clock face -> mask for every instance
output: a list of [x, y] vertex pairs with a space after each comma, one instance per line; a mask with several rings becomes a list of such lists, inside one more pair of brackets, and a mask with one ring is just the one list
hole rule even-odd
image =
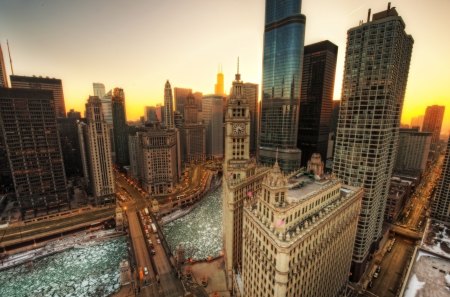
[[233, 124], [232, 129], [233, 134], [236, 135], [244, 135], [245, 133], [245, 124], [241, 123], [239, 124]]

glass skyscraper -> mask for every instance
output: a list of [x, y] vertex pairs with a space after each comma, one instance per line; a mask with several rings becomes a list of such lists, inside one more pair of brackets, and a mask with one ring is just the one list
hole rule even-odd
[[305, 24], [306, 18], [301, 13], [301, 0], [266, 0], [263, 67], [263, 76], [260, 137], [259, 150], [259, 162], [269, 165], [274, 164], [276, 156], [282, 171], [287, 172], [293, 171], [300, 166], [301, 153], [297, 146], [297, 135], [302, 73]]

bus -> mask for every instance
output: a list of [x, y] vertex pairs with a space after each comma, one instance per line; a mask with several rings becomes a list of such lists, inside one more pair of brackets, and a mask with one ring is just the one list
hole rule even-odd
[[157, 229], [155, 224], [153, 223], [152, 222], [151, 226], [153, 233], [157, 233]]

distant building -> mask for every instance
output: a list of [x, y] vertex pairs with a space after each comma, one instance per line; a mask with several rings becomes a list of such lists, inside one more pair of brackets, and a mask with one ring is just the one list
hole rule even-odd
[[64, 162], [64, 166], [67, 177], [82, 176], [83, 172], [82, 164], [80, 147], [78, 133], [78, 122], [80, 118], [77, 119], [74, 114], [75, 114], [72, 109], [73, 114], [69, 117], [65, 118], [57, 118], [57, 124], [61, 146], [62, 153]]
[[81, 118], [81, 113], [77, 111], [76, 111], [73, 109], [72, 109], [67, 113], [67, 117], [73, 119], [80, 120]]
[[156, 107], [156, 115], [158, 119], [158, 121], [162, 124], [164, 120], [164, 108], [161, 104], [157, 104]]
[[258, 145], [258, 120], [259, 116], [258, 101], [258, 84], [248, 83], [243, 83], [243, 95], [246, 99], [249, 106], [250, 118], [250, 153], [252, 156], [256, 156]]
[[151, 195], [159, 195], [166, 194], [174, 189], [181, 177], [181, 162], [177, 144], [178, 138], [178, 132], [173, 129], [164, 129], [157, 123], [139, 130], [136, 134], [137, 139], [133, 140], [138, 142], [135, 143], [137, 164], [142, 164], [142, 167], [136, 169], [142, 171], [136, 175], [140, 176], [142, 187]]
[[193, 95], [195, 99], [196, 104], [199, 112], [203, 111], [202, 110], [202, 103], [203, 93], [199, 92], [194, 92]]
[[223, 158], [224, 154], [224, 123], [223, 121], [224, 101], [222, 96], [214, 95], [207, 95], [203, 97], [202, 104], [202, 113], [203, 121], [206, 127], [206, 154], [210, 157], [219, 158]]
[[302, 152], [301, 165], [306, 166], [307, 162], [314, 153], [319, 153], [322, 159], [327, 160], [328, 141], [330, 130], [330, 123], [332, 115], [334, 86], [338, 48], [336, 45], [327, 40], [317, 43], [305, 46], [304, 48], [303, 69], [301, 91], [297, 146]]
[[61, 79], [50, 78], [46, 77], [32, 77], [12, 75], [10, 77], [12, 89], [13, 88], [40, 89], [45, 90], [49, 90], [53, 92], [54, 102], [53, 101], [55, 114], [57, 118], [61, 118], [66, 117], [65, 103], [64, 100], [63, 88]]
[[128, 138], [128, 128], [126, 116], [125, 95], [123, 89], [119, 88], [114, 88], [112, 95], [112, 101], [113, 123], [113, 129], [115, 152], [115, 163], [120, 166], [124, 166], [129, 165]]
[[391, 8], [389, 3], [388, 9], [368, 17], [368, 21], [348, 30], [342, 94], [333, 163], [333, 172], [345, 185], [364, 187], [364, 196], [354, 250], [351, 280], [357, 283], [364, 272], [370, 255], [375, 250], [382, 235], [383, 221], [391, 176], [394, 168], [398, 147], [401, 113], [407, 82], [414, 39], [404, 31], [406, 26], [395, 8]]
[[337, 128], [339, 116], [340, 106], [341, 101], [339, 100], [333, 100], [333, 107], [330, 122], [330, 131], [328, 141], [327, 155], [326, 159], [327, 165], [326, 163], [326, 168], [331, 170], [332, 168], [332, 160], [334, 156], [335, 143], [336, 139]]
[[445, 110], [445, 106], [432, 105], [434, 106], [428, 106], [424, 117], [422, 131], [425, 132], [431, 132], [432, 134], [431, 145], [432, 149], [435, 149], [440, 140], [440, 136]]
[[5, 63], [2, 49], [0, 44], [0, 87], [2, 87], [6, 88], [9, 86], [8, 83], [6, 68], [6, 64]]
[[84, 175], [89, 187], [90, 192], [93, 196], [97, 205], [115, 202], [115, 185], [111, 152], [111, 144], [109, 127], [105, 120], [102, 110], [102, 102], [98, 96], [90, 96], [86, 104], [86, 123], [79, 122], [79, 133]]
[[105, 96], [106, 92], [105, 85], [102, 83], [93, 83], [93, 87], [94, 95], [95, 96], [99, 97], [101, 99]]
[[318, 180], [304, 175], [304, 171], [294, 176], [283, 175], [277, 162], [263, 180], [261, 192], [253, 199], [248, 199], [244, 204], [243, 247], [242, 272], [243, 296], [272, 296], [276, 297], [295, 296], [315, 296], [328, 297], [343, 296], [347, 286], [349, 272], [352, 260], [352, 253], [363, 192], [361, 188], [344, 186], [336, 179], [327, 177]]
[[163, 123], [166, 128], [168, 129], [172, 129], [175, 127], [174, 124], [174, 120], [173, 115], [174, 111], [173, 106], [173, 102], [172, 89], [169, 81], [167, 80], [165, 85], [164, 94], [164, 119]]
[[146, 122], [151, 123], [159, 122], [158, 116], [157, 114], [156, 107], [152, 106], [146, 106], [145, 109], [145, 118]]
[[192, 94], [188, 95], [186, 103], [184, 107], [184, 120], [180, 127], [182, 163], [193, 162], [195, 163], [204, 161], [206, 157], [206, 128], [204, 124], [199, 121], [198, 113], [198, 109], [195, 100], [195, 98]]
[[175, 102], [174, 103], [175, 107], [175, 111], [177, 111], [181, 113], [182, 115], [184, 112], [184, 107], [186, 103], [188, 95], [191, 94], [192, 94], [192, 89], [188, 88], [183, 88], [175, 87], [174, 90], [174, 98]]
[[222, 69], [219, 69], [219, 71], [217, 74], [217, 81], [215, 85], [215, 93], [213, 94], [224, 97], [225, 96], [224, 85], [224, 76], [222, 72]]
[[406, 201], [410, 198], [412, 187], [412, 182], [407, 180], [402, 179], [399, 177], [392, 177], [390, 182], [389, 189], [389, 193], [387, 199], [385, 213], [384, 217], [385, 221], [390, 222], [395, 222], [398, 218], [405, 205]]
[[0, 129], [14, 184], [16, 198], [22, 210], [41, 211], [61, 210], [69, 207], [69, 198], [66, 186], [66, 179], [55, 113], [54, 96], [53, 92], [49, 90], [23, 89], [13, 88], [14, 89], [0, 88]]
[[422, 114], [421, 116], [413, 117], [411, 120], [411, 128], [418, 128], [420, 132], [422, 129], [422, 128], [424, 120], [424, 116]]
[[436, 219], [445, 222], [450, 223], [450, 138], [449, 138], [445, 155], [444, 165], [443, 166], [442, 171], [432, 202], [432, 209], [431, 216]]
[[418, 128], [414, 128], [412, 129], [400, 129], [398, 150], [397, 157], [395, 164], [394, 171], [398, 173], [407, 174], [420, 177], [425, 172], [430, 149], [432, 133], [428, 132], [419, 132]]

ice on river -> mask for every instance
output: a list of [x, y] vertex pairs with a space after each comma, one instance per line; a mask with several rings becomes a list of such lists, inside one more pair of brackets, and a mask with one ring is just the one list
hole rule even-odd
[[82, 248], [74, 248], [55, 255], [40, 259], [34, 262], [32, 266], [23, 265], [0, 272], [0, 296], [17, 297], [46, 297], [67, 296], [104, 297], [109, 296], [118, 290], [120, 286], [120, 269], [119, 265], [122, 260], [127, 258], [127, 246], [125, 238], [119, 238]]
[[186, 258], [192, 258], [196, 260], [207, 259], [209, 256], [214, 257], [219, 255], [222, 249], [222, 187], [219, 187], [218, 189], [210, 193], [200, 201], [196, 207], [188, 214], [163, 226], [163, 232], [170, 247], [174, 253], [178, 246], [182, 245], [185, 250], [185, 254]]

